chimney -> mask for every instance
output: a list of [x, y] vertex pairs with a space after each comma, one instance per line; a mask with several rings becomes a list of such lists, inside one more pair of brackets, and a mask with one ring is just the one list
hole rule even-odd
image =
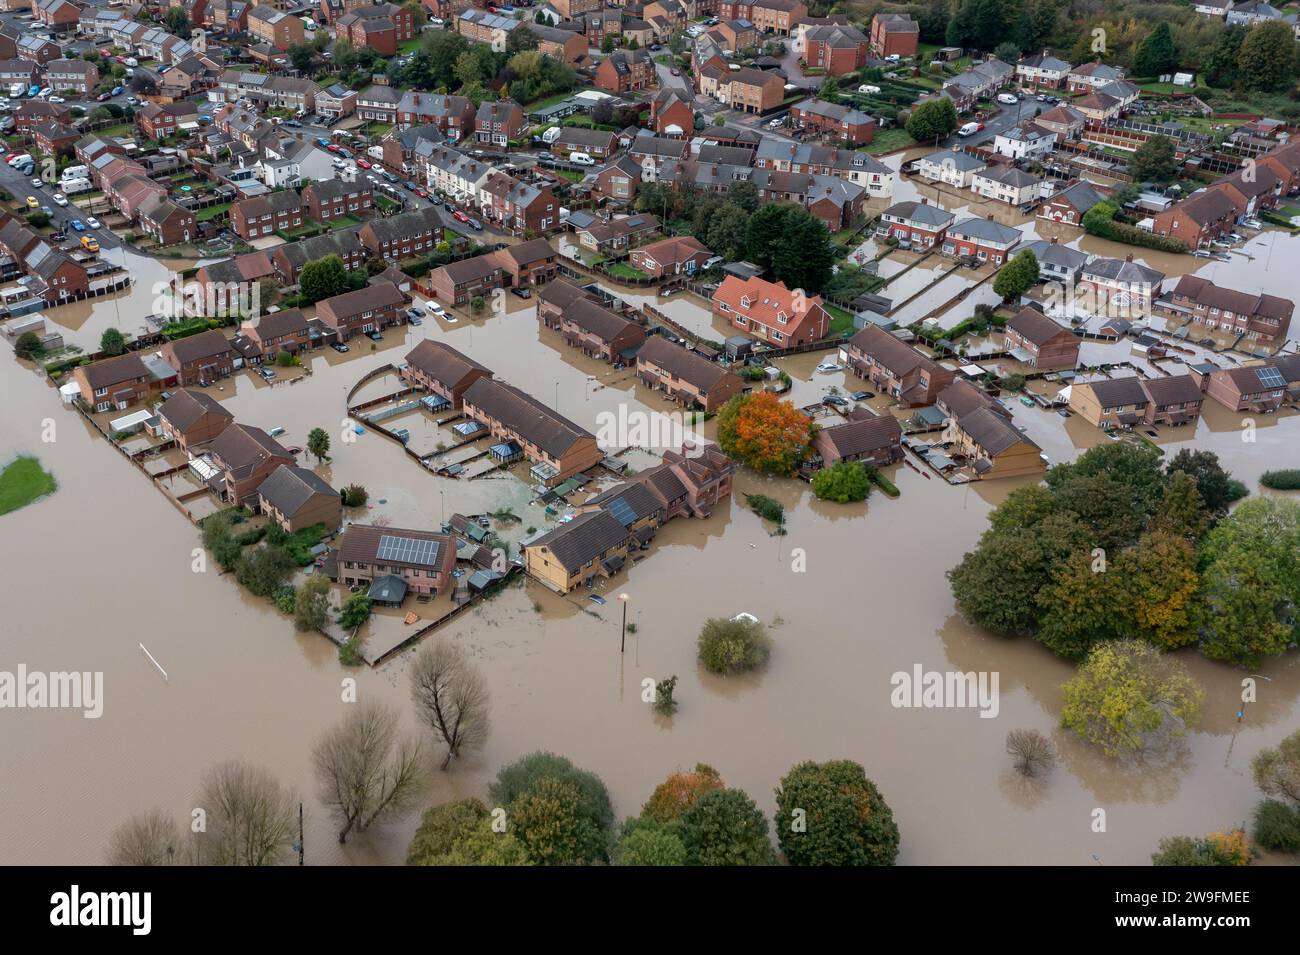
[[922, 196], [920, 200], [921, 205], [927, 205], [928, 203], [928, 198], [923, 196]]
[[1058, 240], [1057, 237], [1052, 237], [1050, 241], [1052, 245], [1057, 244]]
[[994, 217], [992, 213], [986, 215], [986, 219], [989, 221], [993, 221]]
[[1134, 254], [1130, 253], [1125, 256], [1125, 261], [1131, 263], [1133, 260], [1133, 255]]

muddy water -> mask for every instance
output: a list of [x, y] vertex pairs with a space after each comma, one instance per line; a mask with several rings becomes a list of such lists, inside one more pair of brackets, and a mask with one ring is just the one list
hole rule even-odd
[[[634, 813], [657, 781], [674, 769], [705, 759], [771, 811], [773, 785], [796, 760], [846, 757], [861, 760], [893, 806], [903, 832], [903, 863], [1016, 862], [1076, 864], [1145, 862], [1160, 836], [1222, 828], [1247, 818], [1256, 797], [1249, 775], [1250, 756], [1296, 727], [1300, 672], [1294, 656], [1264, 666], [1260, 700], [1239, 726], [1234, 719], [1238, 672], [1185, 656], [1208, 695], [1207, 716], [1181, 760], [1166, 769], [1119, 769], [1056, 731], [1060, 684], [1072, 669], [1032, 644], [989, 637], [957, 619], [943, 574], [978, 537], [988, 512], [1016, 483], [953, 488], [899, 466], [893, 476], [903, 496], [845, 508], [816, 503], [801, 484], [742, 475], [736, 491], [769, 493], [787, 505], [789, 536], [774, 538], [738, 495], [706, 521], [680, 520], [664, 529], [651, 555], [603, 589], [607, 596], [626, 591], [638, 631], [620, 656], [615, 606], [558, 597], [532, 584], [517, 585], [444, 631], [473, 650], [493, 691], [495, 725], [485, 750], [446, 774], [432, 773], [428, 802], [481, 794], [499, 765], [537, 746], [563, 752], [606, 779], [620, 814]], [[266, 766], [303, 795], [308, 811], [307, 857], [312, 863], [400, 862], [415, 818], [337, 847], [311, 778], [309, 751], [321, 728], [343, 716], [339, 681], [355, 676], [361, 693], [409, 709], [403, 656], [377, 670], [341, 671], [333, 646], [318, 636], [297, 636], [286, 619], [213, 572], [193, 572], [194, 530], [139, 473], [58, 402], [55, 391], [10, 360], [0, 362], [0, 454], [37, 453], [61, 483], [55, 496], [0, 519], [0, 572], [8, 610], [0, 644], [0, 668], [104, 671], [106, 710], [99, 721], [62, 711], [3, 711], [0, 738], [0, 862], [95, 863], [110, 829], [127, 814], [156, 804], [184, 814], [203, 769], [236, 755]], [[304, 383], [269, 387], [244, 374], [212, 389], [242, 422], [286, 428], [285, 442], [304, 445], [308, 429], [324, 426], [334, 438], [333, 461], [317, 469], [337, 486], [357, 480], [371, 489], [372, 517], [428, 528], [453, 511], [475, 512], [508, 506], [542, 524], [519, 479], [460, 481], [432, 476], [372, 431], [344, 442], [345, 394], [365, 372], [401, 358], [420, 336], [443, 338], [579, 423], [595, 430], [598, 412], [667, 408], [632, 380], [567, 348], [522, 305], [506, 315], [388, 332], [374, 351], [358, 343], [348, 355], [317, 352]], [[695, 663], [694, 639], [703, 618], [744, 610], [778, 623], [772, 665], [761, 674], [732, 681], [709, 677]], [[980, 719], [974, 710], [910, 710], [891, 707], [889, 675], [917, 664], [929, 669], [997, 670], [1003, 695], [997, 719]], [[1264, 421], [1253, 446], [1241, 443], [1237, 424], [1210, 410], [1194, 442], [1217, 450], [1243, 480], [1296, 458], [1297, 419]], [[1065, 760], [1044, 786], [1027, 790], [1008, 774], [1002, 739], [1017, 726], [1056, 734]], [[1083, 422], [1015, 406], [1017, 420], [1059, 461], [1100, 439]], [[640, 699], [641, 681], [679, 675], [677, 717], [657, 719]], [[813, 395], [846, 382], [841, 373], [815, 377], [811, 355], [790, 364], [799, 391]], [[116, 322], [111, 302], [99, 302], [74, 341]], [[1089, 830], [1095, 807], [1108, 811], [1108, 833]], [[166, 682], [142, 655], [142, 642], [168, 671]], [[1185, 430], [1160, 440], [1173, 450], [1193, 437]], [[40, 440], [45, 418], [57, 425], [53, 444]]]

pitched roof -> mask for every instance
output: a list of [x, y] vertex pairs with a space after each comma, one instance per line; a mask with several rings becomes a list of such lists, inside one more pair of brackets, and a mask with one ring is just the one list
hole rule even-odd
[[1069, 331], [1036, 309], [1024, 307], [1006, 324], [1008, 329], [1016, 331], [1022, 338], [1040, 346], [1063, 334], [1070, 335]]
[[405, 359], [408, 364], [435, 380], [443, 383], [453, 389], [473, 372], [479, 371], [491, 376], [491, 371], [467, 356], [443, 342], [425, 339], [420, 342], [407, 354]]
[[602, 509], [579, 515], [569, 522], [535, 539], [529, 544], [528, 548], [546, 548], [552, 557], [563, 567], [570, 572], [578, 570], [608, 551], [627, 542], [628, 532], [624, 525], [607, 510]]
[[874, 325], [867, 325], [850, 339], [848, 344], [874, 359], [896, 376], [900, 378], [916, 369], [924, 369], [934, 372], [940, 369], [939, 365], [890, 333]]
[[209, 330], [171, 342], [171, 351], [177, 360], [186, 364], [223, 354], [234, 349], [229, 341], [218, 329]]
[[123, 355], [99, 360], [83, 367], [82, 372], [91, 388], [95, 390], [110, 387], [121, 382], [138, 378], [149, 378], [149, 373], [138, 353], [130, 352]]
[[840, 457], [850, 457], [898, 445], [901, 441], [902, 431], [897, 419], [892, 415], [885, 414], [851, 421], [822, 429], [819, 434], [827, 439]]
[[731, 374], [726, 368], [658, 335], [649, 337], [637, 354], [637, 360], [650, 362], [705, 393], [711, 390]]
[[232, 422], [208, 445], [210, 453], [221, 460], [236, 478], [251, 473], [266, 460], [276, 456], [293, 460], [288, 451], [273, 438], [260, 428]]
[[[454, 555], [456, 549], [455, 540], [449, 535], [430, 531], [359, 524], [350, 524], [339, 546], [339, 561], [367, 564], [378, 562], [388, 565], [422, 568], [441, 565], [449, 552]], [[428, 542], [422, 545], [415, 542]]]
[[1159, 407], [1177, 403], [1198, 403], [1204, 398], [1199, 386], [1189, 373], [1161, 378], [1143, 379], [1141, 384], [1147, 396], [1153, 404]]
[[1114, 379], [1106, 379], [1085, 383], [1074, 387], [1089, 387], [1103, 408], [1117, 407], [1124, 405], [1135, 405], [1144, 406], [1149, 400], [1140, 380], [1134, 376]]
[[176, 429], [184, 434], [206, 414], [215, 414], [232, 421], [234, 416], [217, 401], [204, 392], [188, 389], [182, 389], [174, 393], [160, 406], [158, 413]]
[[484, 377], [477, 380], [465, 391], [464, 400], [505, 426], [552, 457], [559, 458], [566, 454], [577, 441], [594, 437], [589, 432], [563, 417], [528, 394], [508, 384]]
[[310, 469], [282, 464], [258, 486], [257, 491], [272, 507], [287, 517], [292, 517], [317, 494], [338, 497], [338, 492]]

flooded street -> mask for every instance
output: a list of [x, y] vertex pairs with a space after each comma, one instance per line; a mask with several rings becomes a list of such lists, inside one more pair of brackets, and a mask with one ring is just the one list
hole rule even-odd
[[[1162, 768], [1119, 767], [1057, 729], [1061, 684], [1075, 669], [1032, 642], [996, 639], [958, 619], [944, 574], [985, 530], [987, 513], [1018, 483], [1014, 480], [954, 487], [901, 466], [889, 471], [902, 495], [844, 507], [817, 502], [803, 483], [739, 475], [735, 495], [705, 520], [679, 519], [663, 528], [650, 555], [604, 586], [606, 596], [625, 591], [637, 630], [620, 656], [618, 607], [561, 597], [530, 581], [511, 587], [439, 631], [472, 649], [493, 695], [493, 726], [485, 750], [433, 778], [425, 803], [482, 795], [499, 766], [534, 748], [558, 751], [605, 779], [620, 817], [635, 813], [664, 775], [704, 760], [771, 814], [775, 784], [794, 762], [842, 757], [860, 761], [891, 805], [902, 834], [901, 863], [1145, 864], [1161, 837], [1226, 829], [1247, 819], [1257, 799], [1248, 762], [1300, 724], [1300, 665], [1294, 652], [1261, 668], [1260, 698], [1237, 723], [1240, 672], [1185, 653], [1180, 656], [1207, 693], [1205, 716], [1180, 760]], [[0, 863], [99, 863], [110, 831], [127, 815], [157, 805], [183, 819], [203, 771], [223, 758], [242, 757], [266, 767], [305, 797], [307, 863], [401, 863], [418, 815], [339, 847], [311, 780], [310, 749], [324, 728], [342, 718], [341, 680], [356, 678], [360, 696], [396, 703], [415, 731], [407, 684], [408, 652], [374, 669], [342, 669], [334, 645], [318, 635], [296, 635], [289, 619], [216, 572], [192, 570], [198, 533], [147, 480], [76, 415], [60, 406], [56, 390], [7, 356], [0, 363], [0, 460], [19, 452], [37, 455], [60, 483], [54, 496], [0, 519], [0, 572], [9, 609], [0, 639], [0, 669], [104, 671], [104, 715], [91, 721], [72, 711], [4, 711], [0, 741]], [[244, 372], [208, 390], [245, 424], [286, 429], [282, 442], [303, 445], [313, 426], [331, 433], [333, 461], [316, 469], [336, 487], [359, 481], [371, 492], [368, 519], [427, 529], [451, 514], [513, 508], [525, 525], [548, 526], [522, 482], [509, 476], [464, 481], [432, 475], [373, 431], [345, 442], [347, 393], [366, 373], [402, 359], [422, 336], [444, 340], [592, 432], [602, 411], [670, 409], [623, 371], [587, 359], [537, 323], [533, 307], [509, 297], [514, 311], [477, 320], [388, 330], [377, 346], [358, 338], [347, 355], [317, 350], [302, 383], [269, 387]], [[1264, 469], [1300, 465], [1300, 415], [1261, 419], [1255, 443], [1242, 443], [1238, 417], [1209, 404], [1195, 431], [1173, 429], [1156, 439], [1169, 454], [1189, 445], [1213, 450], [1254, 491]], [[758, 675], [723, 680], [700, 670], [694, 644], [703, 619], [742, 611], [775, 623], [773, 661]], [[915, 667], [1000, 672], [998, 718], [982, 720], [976, 710], [894, 709], [889, 677]], [[141, 327], [162, 265], [143, 259], [131, 264], [138, 285], [120, 299], [46, 313], [72, 342], [93, 351], [104, 327]], [[1016, 419], [1056, 462], [1106, 438], [1081, 420], [1012, 404]], [[1003, 739], [1014, 728], [1036, 728], [1055, 737], [1064, 759], [1041, 787], [1025, 788], [1011, 770]], [[819, 355], [790, 360], [796, 404], [855, 379], [811, 372]], [[676, 675], [678, 715], [658, 718], [641, 699], [641, 682]], [[789, 535], [774, 538], [742, 495], [757, 491], [783, 501]], [[1299, 293], [1294, 244], [1272, 251], [1277, 294]], [[424, 454], [442, 440], [431, 418], [407, 426]], [[392, 377], [369, 384], [360, 397], [380, 396], [397, 384]], [[1093, 809], [1107, 810], [1107, 832], [1091, 831]], [[165, 681], [144, 655], [142, 643], [169, 673]], [[41, 441], [47, 419], [55, 424], [55, 441]]]

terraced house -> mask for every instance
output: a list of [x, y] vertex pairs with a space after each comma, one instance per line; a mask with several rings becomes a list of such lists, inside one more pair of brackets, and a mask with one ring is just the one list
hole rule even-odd
[[716, 411], [743, 389], [743, 383], [738, 376], [717, 363], [660, 336], [651, 336], [636, 354], [636, 367], [638, 379], [652, 389], [663, 392], [677, 403], [689, 409], [702, 409], [707, 412]]
[[306, 205], [308, 216], [323, 223], [345, 216], [357, 216], [373, 209], [373, 193], [371, 185], [365, 181], [350, 182], [340, 179], [309, 183], [302, 191], [302, 198]]
[[231, 342], [247, 363], [256, 364], [266, 361], [273, 361], [280, 351], [297, 354], [311, 348], [310, 325], [299, 308], [266, 313], [251, 321], [246, 321], [240, 326], [239, 335]]
[[1235, 368], [1220, 368], [1206, 369], [1202, 374], [1201, 387], [1206, 396], [1235, 412], [1251, 411], [1261, 413], [1276, 412], [1287, 400], [1300, 401], [1300, 356], [1277, 356], [1266, 361]]
[[251, 197], [233, 203], [230, 209], [230, 220], [233, 231], [243, 239], [248, 240], [270, 235], [278, 231], [287, 231], [300, 227], [304, 220], [302, 199], [293, 189]]
[[533, 464], [530, 473], [533, 479], [550, 487], [596, 465], [604, 456], [593, 435], [517, 388], [490, 378], [479, 378], [464, 392], [463, 401], [465, 415], [485, 425], [497, 440], [515, 441]]
[[381, 281], [357, 290], [322, 300], [317, 305], [317, 318], [334, 332], [337, 340], [343, 342], [357, 334], [379, 331], [386, 327], [401, 323], [403, 318], [404, 295], [393, 282]]
[[396, 106], [396, 123], [403, 126], [433, 125], [441, 132], [448, 142], [455, 143], [472, 137], [474, 132], [476, 111], [472, 101], [462, 96], [444, 95], [413, 91], [403, 93]]
[[1072, 383], [1068, 408], [1102, 430], [1128, 429], [1144, 421], [1150, 400], [1139, 379], [1134, 376], [1114, 379]]
[[405, 360], [406, 364], [401, 373], [405, 379], [443, 399], [449, 408], [458, 409], [462, 407], [465, 391], [480, 378], [492, 378], [492, 371], [443, 342], [425, 339], [407, 354]]
[[937, 406], [947, 419], [943, 439], [952, 446], [945, 452], [971, 469], [976, 477], [986, 479], [1023, 476], [1042, 472], [1046, 466], [1041, 449], [1014, 426], [1009, 411], [997, 401], [965, 381], [955, 381], [937, 396]]
[[624, 565], [633, 539], [627, 528], [608, 510], [601, 509], [578, 515], [571, 521], [523, 544], [525, 566], [529, 575], [558, 593], [564, 594], [584, 585], [590, 587], [596, 578], [615, 576]]
[[562, 314], [559, 329], [564, 340], [569, 347], [580, 349], [585, 355], [619, 366], [631, 364], [632, 357], [646, 340], [646, 333], [642, 326], [589, 299], [583, 298], [575, 302]]
[[362, 243], [374, 255], [393, 261], [414, 257], [433, 250], [442, 235], [442, 220], [435, 209], [422, 209], [386, 218], [368, 221], [360, 227], [359, 234]]
[[338, 256], [348, 271], [360, 268], [367, 258], [367, 250], [359, 238], [359, 227], [352, 227], [278, 246], [269, 256], [275, 272], [287, 285], [296, 284], [302, 267], [309, 262], [330, 256]]
[[1156, 302], [1156, 309], [1166, 314], [1187, 318], [1214, 330], [1230, 331], [1251, 342], [1266, 346], [1278, 346], [1286, 340], [1295, 305], [1291, 300], [1265, 293], [1248, 293], [1222, 287], [1200, 276], [1187, 275], [1182, 277], [1172, 291]]
[[895, 336], [874, 325], [868, 325], [848, 340], [844, 349], [850, 372], [871, 382], [877, 390], [891, 395], [904, 407], [919, 407], [933, 404], [939, 393], [953, 382], [955, 375]]
[[758, 30], [782, 36], [790, 36], [797, 24], [809, 15], [808, 7], [799, 0], [722, 0], [719, 4], [719, 17], [723, 20], [747, 20], [753, 23]]
[[881, 467], [903, 460], [902, 431], [897, 418], [890, 414], [857, 417], [841, 424], [819, 429], [814, 437], [812, 446], [815, 453], [814, 465], [829, 467], [841, 462], [860, 462], [870, 467]]

